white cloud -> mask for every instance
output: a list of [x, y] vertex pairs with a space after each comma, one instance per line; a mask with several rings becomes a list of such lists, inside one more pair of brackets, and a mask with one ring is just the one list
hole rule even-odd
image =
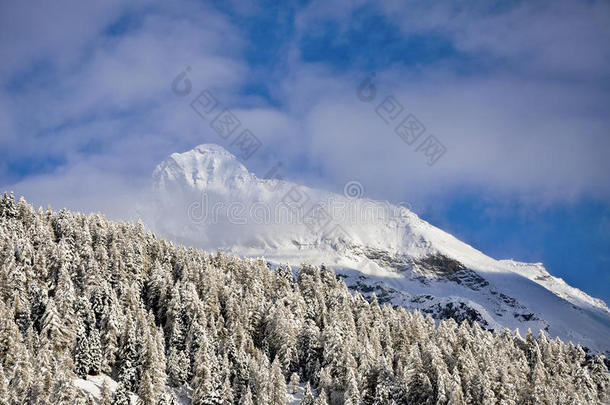
[[[279, 101], [279, 106], [269, 105], [264, 99], [238, 94], [241, 86], [255, 76], [242, 54], [249, 44], [238, 26], [217, 11], [193, 2], [152, 6], [143, 2], [128, 7], [140, 17], [137, 25], [122, 36], [108, 38], [99, 34], [127, 10], [113, 2], [93, 8], [65, 5], [31, 9], [3, 5], [1, 36], [0, 53], [7, 62], [0, 67], [1, 83], [12, 83], [18, 77], [18, 91], [5, 87], [0, 94], [0, 146], [12, 159], [43, 160], [50, 156], [66, 162], [58, 171], [30, 177], [17, 183], [4, 179], [2, 188], [12, 188], [37, 201], [84, 208], [109, 206], [110, 211], [121, 207], [97, 195], [100, 184], [129, 192], [135, 184], [144, 184], [155, 164], [172, 152], [185, 150], [203, 142], [223, 143], [187, 105], [197, 91], [209, 87], [224, 105], [232, 108], [243, 123], [264, 141], [264, 149], [251, 160], [251, 168], [261, 175], [280, 158], [284, 177], [340, 191], [345, 181], [356, 179], [364, 183], [368, 195], [399, 201], [407, 199], [425, 204], [444, 192], [467, 185], [544, 204], [589, 195], [609, 200], [610, 186], [607, 181], [609, 139], [607, 73], [609, 28], [602, 24], [610, 7], [601, 3], [562, 3], [557, 7], [520, 6], [503, 13], [480, 9], [467, 11], [444, 3], [422, 8], [414, 3], [385, 2], [382, 11], [407, 35], [436, 30], [450, 37], [458, 49], [499, 65], [476, 77], [456, 74], [445, 63], [415, 72], [399, 66], [377, 71], [378, 101], [391, 93], [447, 146], [447, 152], [433, 168], [426, 165], [424, 156], [403, 142], [374, 112], [375, 105], [364, 104], [356, 98], [356, 87], [367, 72], [337, 73], [323, 64], [306, 64], [299, 58], [298, 37], [319, 28], [314, 22], [330, 18], [350, 27], [349, 14], [356, 3], [324, 2], [324, 7], [308, 7], [296, 15], [297, 38], [286, 38], [292, 45], [282, 70], [267, 72], [265, 84]], [[172, 78], [188, 65], [194, 93], [182, 100], [169, 91]], [[38, 66], [45, 74], [27, 76], [28, 71]], [[58, 13], [54, 7], [72, 10], [68, 13]], [[248, 8], [243, 15], [257, 12]]]

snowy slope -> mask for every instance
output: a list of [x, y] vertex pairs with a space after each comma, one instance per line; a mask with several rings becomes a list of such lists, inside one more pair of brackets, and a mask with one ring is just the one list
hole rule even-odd
[[[105, 380], [112, 396], [117, 391], [118, 383], [107, 375], [103, 374], [97, 375], [88, 375], [85, 379], [81, 378], [75, 379], [73, 383], [80, 390], [88, 397], [99, 403], [102, 395], [102, 387]], [[183, 386], [179, 388], [172, 388], [179, 404], [186, 405], [191, 403], [190, 396], [193, 394], [189, 388]], [[295, 394], [287, 392], [287, 405], [299, 405], [304, 391], [304, 384], [300, 384]], [[130, 394], [130, 405], [138, 405], [138, 396], [134, 394]]]
[[[82, 391], [86, 396], [91, 398], [98, 402], [100, 401], [102, 393], [102, 387], [105, 380], [112, 395], [117, 391], [118, 383], [107, 375], [103, 374], [97, 375], [88, 375], [86, 379], [80, 378], [74, 380], [74, 385]], [[139, 401], [137, 395], [131, 393], [130, 398], [131, 404], [135, 404]]]
[[595, 351], [610, 352], [610, 311], [604, 302], [568, 285], [561, 279], [551, 276], [541, 263], [522, 263], [511, 260], [495, 260], [424, 221], [405, 208], [381, 201], [353, 198], [282, 181], [260, 179], [250, 172], [231, 154], [219, 146], [207, 144], [181, 154], [174, 153], [157, 167], [153, 175], [153, 193], [140, 210], [143, 220], [155, 231], [180, 243], [211, 250], [221, 249], [245, 256], [264, 256], [270, 263], [299, 265], [305, 262], [333, 267], [349, 286], [367, 294], [375, 292], [382, 301], [419, 309], [436, 317], [477, 320], [487, 328], [544, 329], [551, 336], [581, 344]]

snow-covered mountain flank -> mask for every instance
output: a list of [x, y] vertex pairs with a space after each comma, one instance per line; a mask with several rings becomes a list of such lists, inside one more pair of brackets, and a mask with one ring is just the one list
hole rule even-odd
[[604, 302], [568, 285], [562, 279], [551, 276], [541, 263], [523, 263], [510, 260], [496, 260], [428, 223], [406, 208], [379, 201], [336, 194], [276, 179], [262, 179], [249, 172], [232, 154], [217, 145], [205, 144], [184, 153], [174, 153], [157, 167], [153, 175], [153, 195], [140, 211], [145, 222], [157, 232], [178, 242], [201, 248], [224, 251], [246, 256], [263, 257], [271, 263], [298, 266], [304, 263], [331, 266], [348, 286], [366, 295], [376, 294], [380, 302], [388, 302], [410, 309], [418, 309], [439, 319], [447, 318], [475, 320], [488, 329], [544, 330], [550, 336], [577, 343], [597, 352], [610, 352], [610, 311]]

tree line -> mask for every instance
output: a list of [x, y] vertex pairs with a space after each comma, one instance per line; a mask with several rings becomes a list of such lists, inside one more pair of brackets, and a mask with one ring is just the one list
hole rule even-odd
[[74, 379], [104, 373], [119, 383], [114, 393], [105, 384], [99, 402], [104, 405], [129, 405], [129, 395], [136, 394], [141, 405], [177, 405], [177, 394], [187, 396], [194, 405], [267, 404], [286, 405], [287, 395], [303, 385], [302, 405], [479, 404], [593, 404], [609, 399], [610, 377], [602, 356], [589, 356], [578, 346], [538, 334], [483, 330], [477, 323], [440, 321], [392, 305], [380, 305], [374, 295], [369, 300], [347, 288], [331, 269], [304, 264], [295, 272], [288, 265], [272, 269], [263, 259], [245, 259], [178, 246], [153, 235], [140, 223], [113, 222], [98, 214], [85, 215], [67, 211], [37, 210], [22, 199], [16, 204], [13, 196], [5, 194], [0, 201], [0, 405], [45, 404], [88, 404], [94, 401], [74, 386]]

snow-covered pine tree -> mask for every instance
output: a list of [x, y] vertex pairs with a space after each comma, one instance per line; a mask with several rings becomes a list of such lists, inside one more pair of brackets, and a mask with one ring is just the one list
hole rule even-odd
[[135, 326], [133, 321], [129, 320], [127, 321], [121, 340], [119, 372], [119, 382], [124, 386], [126, 390], [134, 392], [137, 391], [142, 369], [141, 358], [141, 349], [136, 336]]
[[12, 191], [8, 194], [4, 192], [2, 199], [0, 203], [0, 217], [3, 217], [7, 219], [13, 219], [17, 217], [17, 208], [15, 205], [15, 198]]
[[303, 396], [300, 402], [300, 405], [314, 405], [315, 403], [315, 398], [311, 388], [309, 382], [307, 382], [304, 391]]
[[598, 401], [606, 401], [610, 400], [610, 374], [603, 360], [602, 356], [597, 355], [592, 357], [591, 361], [589, 362], [590, 374], [591, 379], [593, 383], [598, 394]]
[[97, 328], [93, 325], [89, 333], [88, 339], [90, 355], [90, 364], [89, 373], [93, 375], [98, 375], [101, 370], [103, 362], [102, 357], [103, 356], [99, 332]]
[[105, 378], [102, 383], [100, 396], [99, 405], [112, 405], [112, 393], [109, 385], [107, 380]]
[[167, 375], [172, 386], [180, 386], [187, 380], [190, 368], [190, 359], [184, 350], [180, 350], [175, 347], [171, 347], [167, 360]]
[[142, 363], [142, 368], [138, 392], [139, 401], [143, 405], [155, 405], [160, 399], [166, 385], [165, 362], [163, 354], [162, 338], [160, 330], [156, 330], [152, 314], [150, 315], [148, 331], [145, 334], [146, 343], [143, 348]]
[[300, 380], [299, 375], [296, 373], [292, 373], [289, 380], [288, 388], [288, 392], [294, 395], [295, 394], [297, 393]]
[[239, 405], [254, 405], [254, 404], [251, 391], [249, 387], [248, 385], [241, 397], [240, 402], [239, 400]]
[[433, 388], [429, 378], [425, 371], [421, 360], [420, 351], [417, 345], [413, 345], [409, 353], [407, 362], [408, 364], [407, 376], [408, 392], [408, 399], [410, 403], [419, 403], [421, 404], [432, 403], [434, 396]]
[[347, 378], [346, 380], [347, 384], [344, 393], [344, 399], [346, 403], [351, 403], [352, 405], [356, 405], [360, 403], [361, 399], [357, 381], [355, 376], [354, 369], [350, 367], [347, 371]]
[[230, 405], [234, 404], [235, 401], [232, 388], [229, 377], [229, 373], [227, 372], [225, 376], [225, 378], [221, 388], [221, 399], [220, 403], [223, 405]]
[[326, 391], [322, 391], [318, 396], [315, 401], [314, 404], [317, 405], [329, 405], [329, 401], [328, 394], [327, 395]]
[[6, 375], [5, 375], [3, 366], [0, 363], [0, 405], [9, 405], [8, 394], [8, 387], [6, 379]]
[[59, 352], [63, 351], [70, 346], [73, 338], [74, 332], [70, 327], [64, 324], [64, 320], [60, 315], [53, 298], [49, 298], [46, 304], [45, 312], [42, 319], [42, 323], [41, 338], [44, 344], [46, 341], [53, 349], [55, 351]]
[[50, 393], [49, 402], [53, 404], [70, 404], [76, 402], [77, 398], [82, 397], [82, 395], [78, 395], [76, 388], [73, 383], [73, 374], [69, 371], [58, 369], [54, 375]]
[[130, 395], [129, 391], [124, 384], [120, 383], [119, 384], [115, 392], [114, 397], [112, 403], [112, 405], [131, 405], [130, 400]]
[[75, 370], [76, 374], [82, 378], [86, 378], [92, 366], [92, 355], [86, 331], [85, 325], [81, 322], [78, 328], [76, 339], [76, 343], [74, 351], [74, 360]]
[[179, 403], [173, 390], [168, 390], [163, 393], [157, 405], [179, 405]]
[[269, 405], [283, 405], [286, 403], [286, 399], [287, 389], [284, 376], [278, 358], [271, 364], [271, 369], [269, 385]]

